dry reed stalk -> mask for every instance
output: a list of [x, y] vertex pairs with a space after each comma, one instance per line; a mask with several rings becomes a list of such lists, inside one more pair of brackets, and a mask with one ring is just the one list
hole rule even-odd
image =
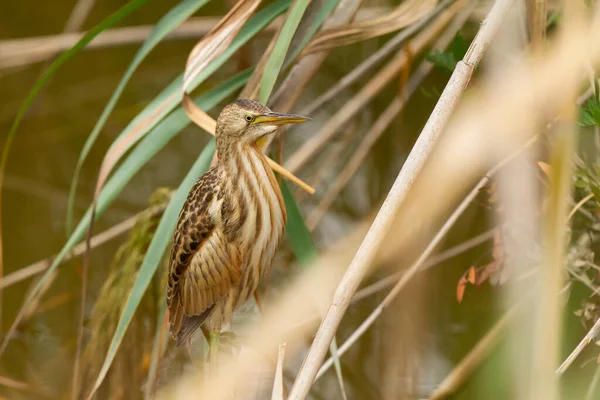
[[[424, 62], [411, 77], [400, 95], [395, 98], [382, 113], [365, 136], [356, 151], [328, 188], [317, 206], [307, 218], [306, 223], [309, 229], [314, 229], [338, 195], [362, 164], [372, 147], [399, 113], [410, 98], [418, 89], [423, 81], [433, 68], [433, 63]], [[469, 17], [475, 3], [473, 1], [470, 6], [461, 11], [456, 18], [432, 46], [432, 50], [443, 51], [450, 43]]]
[[94, 5], [95, 0], [78, 0], [69, 17], [66, 23], [64, 28], [64, 32], [75, 32], [79, 30], [83, 25], [86, 19]]
[[[61, 33], [61, 34], [27, 38], [11, 39], [0, 41], [0, 69], [5, 68], [22, 66], [48, 59], [57, 53], [71, 48], [85, 34], [79, 32]], [[154, 27], [153, 25], [141, 25], [137, 26], [107, 29], [88, 44], [84, 49], [96, 49], [133, 44], [143, 42], [148, 36]], [[211, 17], [196, 17], [186, 21], [166, 36], [164, 40], [172, 40], [194, 38], [204, 35], [214, 27], [219, 19]], [[277, 26], [280, 20], [276, 20], [262, 31], [273, 31]]]
[[[321, 147], [334, 137], [337, 132], [346, 124], [347, 120], [354, 116], [404, 68], [411, 58], [404, 52], [400, 52], [389, 62], [355, 95], [337, 112], [326, 122], [322, 129], [300, 147], [289, 159], [284, 165], [290, 172], [295, 173], [310, 160]], [[411, 49], [414, 54], [419, 54], [430, 44], [445, 27], [458, 10], [458, 6], [456, 4], [443, 13], [432, 23], [411, 41]]]
[[278, 356], [276, 365], [276, 369], [272, 394], [271, 400], [284, 400], [284, 391], [283, 372], [283, 368], [285, 357], [286, 343], [279, 344]]
[[537, 49], [543, 46], [546, 36], [546, 26], [547, 4], [546, 0], [526, 0], [527, 10], [527, 14], [529, 33], [533, 47]]
[[[396, 245], [409, 244], [412, 232], [426, 220], [438, 219], [453, 201], [482, 173], [489, 160], [516, 150], [529, 138], [524, 134], [525, 120], [535, 109], [535, 98], [545, 98], [546, 112], [555, 112], [565, 100], [558, 95], [573, 83], [560, 77], [579, 72], [583, 62], [599, 62], [600, 49], [593, 46], [593, 39], [600, 34], [599, 23], [591, 27], [582, 23], [567, 41], [560, 42], [542, 59], [509, 67], [500, 81], [483, 81], [481, 87], [465, 103], [449, 128], [444, 145], [438, 147], [414, 184], [399, 214], [384, 205], [383, 209], [388, 210], [390, 219], [397, 217], [388, 225], [394, 229]], [[307, 334], [310, 326], [298, 326], [293, 322], [320, 314], [320, 310], [326, 303], [341, 274], [339, 267], [349, 258], [348, 250], [350, 243], [343, 243], [340, 250], [318, 260], [315, 267], [309, 269], [289, 287], [280, 299], [265, 315], [264, 322], [250, 331], [243, 345], [252, 347], [255, 355], [228, 361], [224, 366], [228, 373], [202, 385], [198, 385], [198, 372], [189, 374], [168, 392], [164, 392], [162, 398], [177, 398], [181, 400], [201, 397], [217, 399], [243, 383], [248, 371], [256, 362], [258, 353], [261, 357], [274, 355], [273, 343], [285, 341], [292, 347], [301, 336]], [[487, 141], [477, 140], [482, 132], [488, 132]], [[446, 201], [438, 201], [442, 192]], [[515, 132], [509, 136], [505, 132]]]
[[392, 226], [393, 218], [427, 159], [466, 87], [469, 80], [514, 0], [498, 0], [494, 5], [488, 17], [474, 39], [463, 61], [459, 62], [439, 101], [390, 191], [372, 226], [356, 254], [336, 292], [332, 303], [318, 331], [291, 391], [289, 400], [300, 400], [306, 397], [322, 363], [327, 348], [350, 302], [381, 244], [383, 238]]

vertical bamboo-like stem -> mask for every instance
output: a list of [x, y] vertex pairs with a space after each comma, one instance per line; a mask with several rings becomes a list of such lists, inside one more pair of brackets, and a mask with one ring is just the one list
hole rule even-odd
[[[548, 204], [543, 235], [544, 241], [544, 251], [539, 271], [540, 285], [540, 298], [536, 312], [536, 323], [534, 331], [531, 392], [529, 398], [536, 398], [554, 400], [559, 398], [559, 388], [555, 373], [556, 366], [559, 362], [562, 324], [562, 309], [560, 293], [562, 283], [567, 241], [568, 213], [572, 189], [573, 155], [576, 150], [577, 137], [576, 78], [570, 77], [573, 86], [565, 93], [565, 99], [558, 124], [551, 136], [550, 163], [552, 170], [548, 195]], [[572, 4], [580, 2], [565, 1], [565, 30], [574, 27], [579, 16], [578, 5]]]
[[534, 48], [538, 48], [544, 43], [546, 35], [546, 23], [547, 7], [546, 0], [527, 0], [526, 4], [527, 6], [528, 29], [532, 44]]
[[478, 64], [509, 9], [515, 0], [497, 0], [491, 10], [490, 13], [477, 34], [463, 61], [459, 62], [430, 118], [425, 126], [372, 225], [336, 291], [329, 309], [318, 330], [315, 338], [290, 393], [289, 400], [301, 400], [305, 398], [310, 389], [337, 328], [352, 298], [375, 256], [384, 237], [391, 227], [396, 211], [402, 203], [449, 119], [469, 81], [475, 68]]
[[548, 195], [549, 201], [544, 232], [545, 248], [540, 274], [541, 294], [538, 310], [536, 310], [538, 323], [535, 330], [532, 384], [530, 398], [548, 399], [549, 400], [558, 399], [558, 382], [555, 378], [555, 368], [559, 361], [559, 356], [561, 333], [562, 308], [559, 293], [561, 288], [566, 246], [567, 216], [572, 186], [572, 158], [575, 150], [577, 134], [574, 123], [575, 119], [575, 101], [566, 106], [562, 121], [554, 135], [551, 152], [552, 179]]

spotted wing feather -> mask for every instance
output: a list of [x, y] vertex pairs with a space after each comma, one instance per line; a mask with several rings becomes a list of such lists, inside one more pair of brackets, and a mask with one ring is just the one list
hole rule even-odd
[[172, 334], [177, 337], [179, 344], [191, 336], [194, 332], [210, 314], [217, 300], [228, 293], [229, 289], [237, 285], [241, 275], [239, 258], [235, 246], [228, 242], [222, 230], [220, 215], [221, 209], [218, 205], [221, 201], [219, 193], [220, 188], [217, 168], [211, 168], [202, 176], [191, 190], [180, 214], [175, 233], [170, 259], [167, 292], [167, 306], [169, 310], [170, 329]]

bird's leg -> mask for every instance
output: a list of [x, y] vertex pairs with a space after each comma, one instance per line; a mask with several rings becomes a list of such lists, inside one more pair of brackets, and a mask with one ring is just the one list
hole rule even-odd
[[218, 375], [219, 366], [218, 368], [219, 360], [219, 344], [220, 332], [211, 331], [209, 335], [208, 362], [209, 360], [209, 376], [214, 377]]
[[258, 289], [254, 291], [254, 298], [260, 314], [263, 315], [263, 312]]
[[191, 337], [188, 337], [186, 341], [185, 347], [186, 347], [187, 354], [189, 358], [190, 362], [194, 363], [193, 362], [194, 360], [191, 347]]

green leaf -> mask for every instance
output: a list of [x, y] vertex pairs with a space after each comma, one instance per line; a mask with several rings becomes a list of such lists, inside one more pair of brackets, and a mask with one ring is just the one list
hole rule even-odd
[[83, 164], [88, 155], [100, 132], [104, 128], [105, 124], [121, 95], [125, 87], [138, 67], [145, 58], [164, 37], [172, 31], [201, 7], [209, 1], [207, 0], [184, 0], [172, 9], [160, 19], [146, 40], [140, 48], [120, 81], [86, 141], [83, 148], [76, 165], [70, 188], [68, 200], [66, 226], [67, 237], [72, 232], [73, 214], [73, 209], [79, 175]]
[[286, 182], [282, 179], [281, 188], [288, 217], [286, 228], [286, 236], [290, 243], [293, 252], [300, 263], [306, 266], [310, 264], [317, 257], [317, 252], [311, 234], [305, 224], [304, 220], [289, 188]]
[[267, 62], [262, 76], [259, 94], [259, 101], [265, 105], [269, 98], [278, 76], [282, 66], [290, 44], [305, 11], [310, 1], [308, 0], [298, 0], [288, 14], [283, 26], [273, 48], [273, 50]]
[[425, 59], [433, 63], [437, 67], [441, 69], [453, 72], [459, 60], [462, 60], [468, 50], [468, 46], [466, 42], [461, 36], [457, 34], [452, 41], [447, 51], [439, 52], [441, 51], [434, 51], [426, 55]]
[[[133, 150], [106, 183], [98, 198], [95, 218], [99, 217], [112, 202], [136, 173], [178, 133], [191, 122], [180, 107], [157, 125]], [[76, 228], [50, 266], [27, 296], [19, 314], [4, 339], [0, 353], [4, 350], [23, 314], [45, 284], [50, 276], [62, 262], [64, 258], [83, 237], [88, 227], [92, 210], [88, 209]], [[252, 72], [248, 70], [237, 75], [196, 99], [196, 104], [202, 109], [209, 110], [244, 84]]]
[[88, 399], [91, 399], [96, 391], [100, 386], [110, 367], [131, 320], [159, 264], [163, 258], [164, 253], [173, 234], [180, 211], [190, 190], [199, 177], [209, 168], [215, 149], [215, 140], [211, 139], [200, 155], [175, 193], [161, 218], [158, 227], [149, 247], [135, 282], [127, 300], [109, 348], [107, 355], [100, 372]]
[[580, 110], [579, 124], [585, 127], [600, 126], [600, 102], [597, 98], [593, 98], [588, 100], [587, 104], [583, 107]]

